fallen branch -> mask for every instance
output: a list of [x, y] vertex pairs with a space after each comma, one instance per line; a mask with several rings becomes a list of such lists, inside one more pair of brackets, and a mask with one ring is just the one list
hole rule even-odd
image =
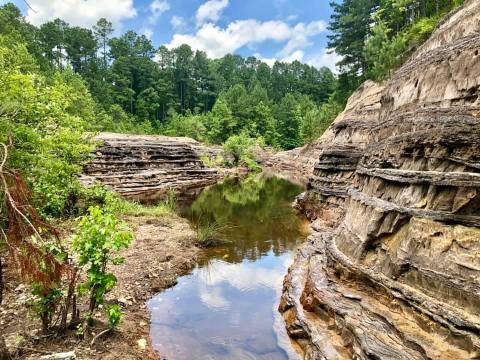
[[109, 329], [104, 330], [95, 336], [92, 340], [90, 344], [90, 347], [93, 347], [94, 344], [97, 339], [106, 334], [110, 332], [111, 330], [112, 332], [112, 328], [107, 328]]

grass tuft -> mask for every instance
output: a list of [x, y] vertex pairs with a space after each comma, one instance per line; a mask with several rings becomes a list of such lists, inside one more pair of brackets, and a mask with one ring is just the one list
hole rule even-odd
[[209, 221], [205, 222], [199, 221], [193, 226], [196, 232], [198, 245], [205, 248], [218, 246], [227, 244], [231, 241], [226, 240], [223, 236], [223, 232], [227, 226], [221, 225], [214, 221]]

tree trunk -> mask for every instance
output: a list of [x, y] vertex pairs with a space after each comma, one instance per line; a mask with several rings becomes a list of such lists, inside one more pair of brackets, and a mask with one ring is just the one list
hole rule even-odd
[[42, 324], [42, 333], [47, 335], [50, 327], [50, 315], [47, 313], [43, 314], [40, 317]]
[[0, 335], [0, 360], [10, 360], [12, 359], [8, 350], [6, 346], [4, 338]]

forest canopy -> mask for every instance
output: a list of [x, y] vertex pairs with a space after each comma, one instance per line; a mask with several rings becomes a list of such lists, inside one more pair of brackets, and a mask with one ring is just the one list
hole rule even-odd
[[367, 79], [382, 81], [390, 76], [394, 70], [402, 64], [431, 34], [437, 25], [445, 16], [448, 12], [462, 4], [465, 0], [345, 0], [332, 2], [333, 12], [329, 26], [330, 33], [328, 46], [336, 51], [342, 58], [338, 65], [340, 69], [339, 80], [339, 90], [346, 97], [357, 88], [361, 83]]
[[130, 31], [118, 36], [113, 36], [115, 30], [107, 19], [101, 19], [90, 29], [71, 26], [60, 18], [36, 27], [26, 22], [18, 8], [10, 3], [0, 8], [0, 32], [25, 45], [38, 66], [38, 71], [48, 77], [53, 73], [69, 71], [80, 76], [100, 109], [109, 117], [96, 122], [96, 129], [102, 131], [157, 133], [191, 137], [210, 143], [222, 143], [232, 135], [244, 133], [253, 138], [261, 138], [267, 145], [288, 149], [301, 145], [320, 135], [326, 124], [336, 115], [321, 109], [323, 105], [329, 103], [328, 109], [332, 109], [332, 102], [338, 103], [338, 99], [333, 99], [337, 84], [335, 75], [326, 67], [318, 69], [312, 66], [295, 61], [291, 63], [276, 62], [272, 67], [254, 57], [244, 58], [238, 55], [229, 54], [219, 59], [210, 59], [203, 51], [194, 51], [187, 44], [171, 49], [161, 46], [156, 49], [147, 37]]

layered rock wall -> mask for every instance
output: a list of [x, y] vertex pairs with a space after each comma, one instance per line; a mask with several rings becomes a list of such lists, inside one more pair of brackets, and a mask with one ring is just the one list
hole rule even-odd
[[154, 202], [163, 198], [169, 189], [175, 189], [184, 192], [192, 191], [217, 182], [221, 176], [217, 170], [205, 166], [201, 159], [202, 155], [214, 155], [221, 150], [206, 147], [192, 139], [160, 136], [145, 136], [102, 133], [97, 138], [102, 145], [98, 148], [93, 161], [85, 166], [83, 179], [84, 183], [98, 181], [129, 199], [144, 202]]
[[312, 220], [313, 234], [299, 252], [286, 278], [280, 309], [284, 315], [289, 333], [303, 348], [306, 359], [480, 359], [480, 183], [480, 110], [479, 97], [480, 75], [480, 1], [468, 1], [460, 10], [452, 14], [437, 28], [432, 37], [395, 75], [384, 87], [368, 82], [350, 99], [346, 110], [335, 122], [325, 137], [318, 142], [319, 157], [309, 181], [309, 191], [297, 200], [297, 204]]

